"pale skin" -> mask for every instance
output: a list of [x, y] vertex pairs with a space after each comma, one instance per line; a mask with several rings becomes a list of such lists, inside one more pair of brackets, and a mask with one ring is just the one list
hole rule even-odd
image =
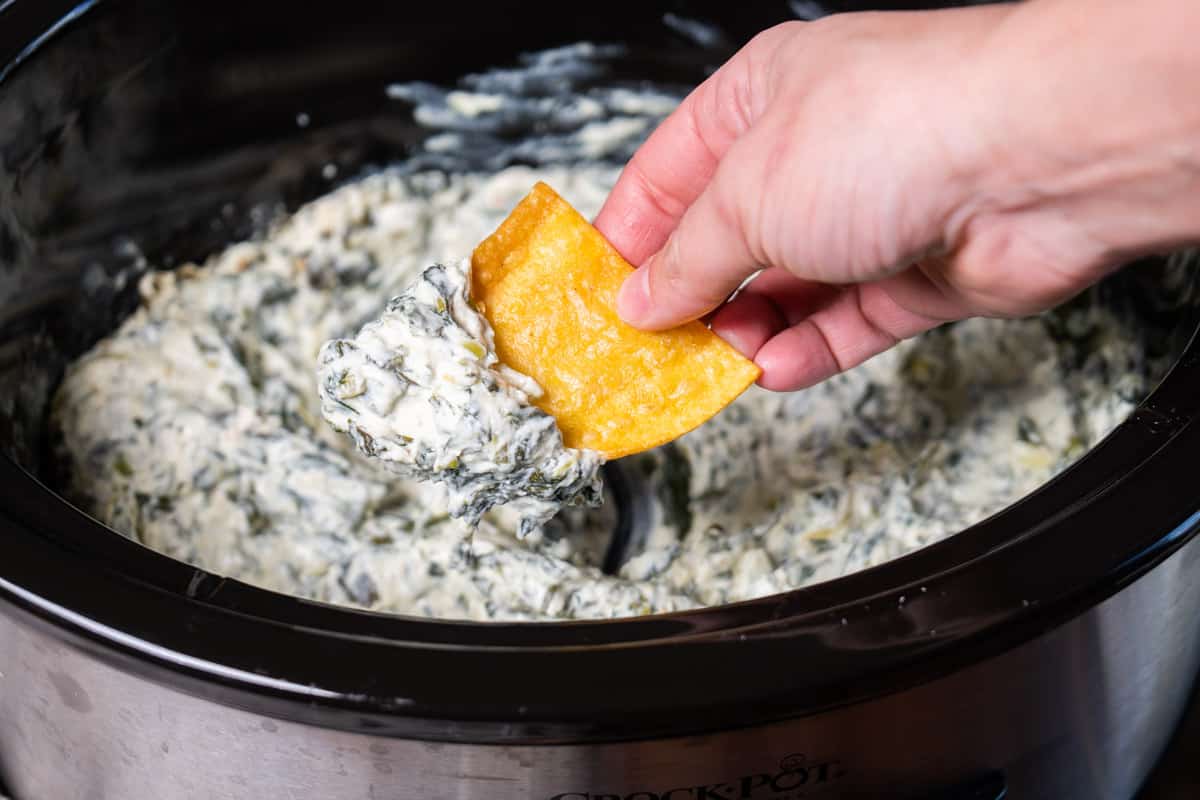
[[[1200, 8], [1195, 0], [1031, 0], [1023, 4], [934, 11], [837, 15], [812, 23], [789, 23], [764, 31], [691, 94], [634, 155], [597, 218], [596, 225], [637, 269], [622, 289], [617, 310], [629, 324], [661, 330], [698, 317], [762, 368], [761, 386], [785, 391], [807, 387], [937, 325], [971, 316], [1022, 316], [1040, 312], [1076, 294], [1134, 257], [1200, 242]], [[729, 301], [743, 281], [758, 275]]]

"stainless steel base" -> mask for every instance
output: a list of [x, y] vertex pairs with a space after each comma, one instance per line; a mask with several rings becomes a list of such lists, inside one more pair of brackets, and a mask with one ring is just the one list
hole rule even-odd
[[1200, 687], [1194, 686], [1181, 722], [1175, 730], [1165, 753], [1155, 765], [1141, 792], [1137, 796], [1137, 800], [1193, 800], [1200, 791], [1200, 691]]
[[[948, 797], [941, 789], [988, 774], [1002, 773], [1011, 797], [1021, 800], [1129, 800], [1159, 756], [1179, 716], [1200, 662], [1200, 540], [1194, 540], [1147, 575], [1076, 620], [999, 657], [907, 691], [837, 711], [763, 727], [666, 740], [594, 745], [500, 747], [406, 741], [323, 729], [259, 716], [190, 696], [107, 666], [13, 615], [0, 616], [0, 772], [19, 800], [261, 800], [304, 798], [512, 798], [549, 800], [629, 800]], [[746, 680], [754, 680], [754, 664], [747, 663]]]

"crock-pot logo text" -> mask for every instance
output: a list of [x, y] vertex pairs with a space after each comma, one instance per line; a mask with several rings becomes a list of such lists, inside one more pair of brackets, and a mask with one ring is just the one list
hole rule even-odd
[[591, 791], [569, 791], [553, 795], [547, 800], [786, 800], [811, 796], [844, 776], [847, 772], [839, 760], [808, 761], [803, 754], [792, 754], [782, 758], [776, 771], [747, 774], [721, 782], [677, 786], [673, 788], [619, 792]]

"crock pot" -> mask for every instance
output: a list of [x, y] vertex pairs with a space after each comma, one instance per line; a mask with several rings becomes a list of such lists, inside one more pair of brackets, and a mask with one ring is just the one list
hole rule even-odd
[[1126, 800], [1134, 794], [1175, 725], [1200, 660], [1200, 493], [1194, 460], [1200, 448], [1200, 357], [1191, 287], [1171, 307], [1144, 312], [1170, 316], [1178, 356], [1169, 374], [1126, 422], [1059, 478], [1004, 511], [944, 541], [882, 566], [793, 592], [706, 610], [606, 622], [501, 624], [431, 621], [338, 608], [272, 593], [172, 561], [108, 529], [59, 498], [42, 434], [47, 398], [65, 363], [114, 326], [137, 302], [127, 271], [141, 252], [164, 265], [201, 256], [250, 230], [249, 208], [265, 202], [292, 206], [327, 188], [321, 165], [349, 170], [402, 157], [423, 133], [381, 87], [394, 79], [444, 81], [532, 49], [582, 40], [626, 42], [629, 76], [693, 84], [757, 29], [810, 8], [810, 3], [596, 5], [284, 3], [8, 0], [0, 8], [0, 439], [0, 777], [17, 800], [276, 798], [536, 798], [540, 800], [701, 800], [831, 798]]

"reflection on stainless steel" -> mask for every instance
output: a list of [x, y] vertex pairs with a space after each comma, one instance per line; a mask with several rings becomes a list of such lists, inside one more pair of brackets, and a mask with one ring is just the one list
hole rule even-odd
[[526, 798], [590, 800], [614, 795], [621, 798], [779, 797], [873, 797], [916, 796], [996, 771], [1004, 774], [1011, 796], [1023, 800], [1129, 800], [1170, 736], [1200, 660], [1200, 619], [1191, 611], [1200, 605], [1200, 544], [1195, 540], [1126, 589], [1067, 624], [1002, 655], [909, 690], [831, 712], [768, 726], [656, 741], [550, 746], [482, 746], [398, 740], [323, 729], [262, 717], [154, 685], [86, 655], [18, 613], [0, 618], [0, 704], [2, 769], [18, 799], [207, 800], [211, 798]]

